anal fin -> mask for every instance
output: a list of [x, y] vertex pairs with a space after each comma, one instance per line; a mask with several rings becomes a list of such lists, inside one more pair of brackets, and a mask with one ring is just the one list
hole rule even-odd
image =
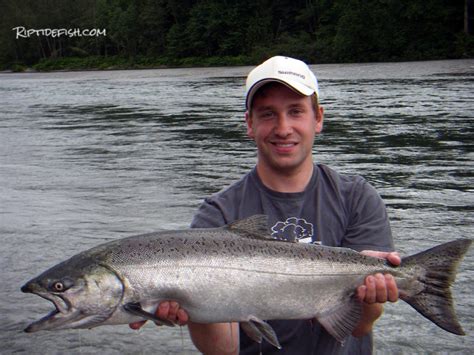
[[241, 322], [240, 325], [242, 329], [250, 339], [260, 344], [261, 343], [263, 338], [261, 333], [255, 325], [250, 322]]
[[326, 330], [329, 333], [338, 341], [342, 343], [347, 336], [351, 335], [362, 315], [362, 305], [358, 299], [353, 295], [348, 302], [342, 303], [339, 304], [322, 313], [318, 314], [316, 317], [319, 322]]
[[140, 303], [128, 303], [123, 306], [123, 307], [125, 311], [132, 314], [154, 322], [158, 325], [164, 325], [173, 327], [176, 325], [175, 324], [167, 320], [161, 319], [159, 318], [155, 315], [146, 311], [141, 307]]
[[247, 322], [241, 322], [241, 326], [244, 331], [250, 338], [258, 343], [262, 343], [262, 338], [280, 350], [282, 348], [278, 340], [278, 338], [272, 327], [264, 321], [254, 316], [250, 316]]

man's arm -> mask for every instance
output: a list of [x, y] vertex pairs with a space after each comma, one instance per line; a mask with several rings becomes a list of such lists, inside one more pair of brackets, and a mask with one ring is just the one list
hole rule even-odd
[[[165, 319], [180, 325], [187, 325], [192, 340], [197, 349], [205, 355], [229, 355], [238, 354], [239, 348], [239, 330], [238, 323], [222, 323], [204, 324], [191, 322], [186, 312], [181, 308], [177, 302], [173, 301], [166, 301], [160, 303], [155, 313], [158, 318]], [[139, 329], [144, 325], [146, 321], [139, 321], [141, 322], [131, 323], [130, 327], [135, 330]]]
[[223, 323], [203, 324], [188, 322], [188, 328], [192, 341], [199, 351], [206, 355], [231, 355], [238, 354], [239, 350], [239, 328], [238, 323]]

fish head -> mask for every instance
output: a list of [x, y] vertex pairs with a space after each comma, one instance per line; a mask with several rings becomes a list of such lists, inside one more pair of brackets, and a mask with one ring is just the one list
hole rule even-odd
[[86, 257], [79, 255], [55, 266], [29, 281], [21, 288], [22, 292], [35, 294], [54, 303], [55, 309], [39, 320], [32, 323], [26, 328], [24, 332], [35, 332], [41, 330], [49, 330], [75, 328], [91, 328], [102, 324], [115, 312], [123, 297], [123, 284], [117, 274], [109, 267], [96, 262]]

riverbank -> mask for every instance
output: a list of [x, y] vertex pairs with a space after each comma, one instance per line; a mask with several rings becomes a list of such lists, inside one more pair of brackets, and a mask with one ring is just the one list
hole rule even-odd
[[[22, 63], [14, 63], [0, 72], [6, 73], [11, 72], [34, 72], [100, 70], [121, 70], [179, 68], [200, 67], [252, 66], [259, 63], [266, 58], [247, 55], [240, 55], [237, 56], [186, 57], [184, 58], [138, 56], [131, 58], [120, 56], [108, 56], [68, 57], [43, 59], [38, 63], [29, 66]], [[429, 57], [429, 58], [395, 58], [389, 62], [428, 61], [435, 60], [464, 59], [469, 59], [473, 57], [466, 54], [460, 58]], [[338, 64], [330, 62], [318, 62], [318, 64]], [[382, 60], [379, 62], [388, 62]], [[367, 61], [373, 63], [375, 61]]]
[[37, 72], [60, 71], [91, 70], [113, 70], [136, 69], [148, 69], [169, 68], [192, 67], [237, 66], [252, 65], [259, 61], [248, 56], [235, 56], [209, 57], [205, 58], [201, 57], [174, 58], [166, 57], [142, 57], [128, 58], [117, 56], [101, 57], [103, 56], [90, 56], [88, 57], [68, 57], [52, 59], [43, 59], [38, 63], [31, 66], [27, 66], [19, 63], [14, 64], [3, 72]]

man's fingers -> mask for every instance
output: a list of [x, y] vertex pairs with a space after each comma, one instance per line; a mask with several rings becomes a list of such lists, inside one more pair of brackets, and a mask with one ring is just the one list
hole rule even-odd
[[170, 306], [170, 302], [166, 301], [160, 303], [155, 313], [158, 318], [163, 319], [167, 319], [168, 317]]
[[364, 283], [364, 285], [359, 286], [357, 290], [357, 298], [358, 298], [360, 302], [364, 302], [364, 300], [366, 296], [366, 292], [367, 288]]
[[388, 297], [387, 294], [387, 289], [385, 280], [385, 276], [379, 273], [375, 275], [375, 280], [376, 296], [375, 298], [377, 303], [384, 303], [386, 302]]
[[[176, 323], [180, 325], [185, 325], [189, 322], [189, 317], [187, 313], [182, 309], [181, 309], [179, 304], [175, 301], [164, 301], [160, 303], [155, 312], [155, 314], [158, 318]], [[146, 321], [140, 321], [129, 324], [130, 328], [135, 329], [140, 329], [144, 325]]]
[[396, 283], [395, 278], [390, 274], [386, 274], [385, 277], [386, 286], [387, 290], [387, 295], [388, 301], [393, 302], [394, 302], [398, 301], [399, 295], [398, 287]]
[[365, 282], [366, 289], [364, 301], [365, 302], [369, 304], [372, 304], [376, 302], [376, 294], [375, 277], [371, 275], [368, 275]]
[[368, 304], [379, 303], [384, 303], [388, 301], [392, 302], [396, 302], [398, 300], [399, 294], [395, 279], [391, 274], [384, 274], [379, 273], [374, 275], [370, 275], [366, 277], [364, 285], [359, 287], [357, 290], [357, 297], [361, 300]]
[[189, 320], [188, 314], [182, 309], [180, 307], [179, 303], [175, 301], [165, 301], [160, 304], [156, 312], [156, 314], [159, 318], [168, 320], [172, 322], [176, 323], [180, 325], [186, 325]]
[[182, 309], [179, 309], [177, 315], [178, 320], [178, 324], [182, 326], [187, 324], [189, 320], [188, 314]]
[[400, 253], [396, 252], [387, 252], [368, 250], [363, 250], [365, 251], [361, 251], [361, 254], [382, 259], [386, 259], [391, 263], [394, 265], [399, 265], [401, 261]]
[[169, 311], [167, 319], [172, 321], [175, 322], [177, 321], [177, 313], [179, 309], [179, 305], [177, 302], [171, 301], [169, 305]]
[[389, 252], [386, 258], [389, 262], [391, 264], [395, 266], [399, 266], [401, 263], [401, 258], [399, 253], [397, 252], [391, 252], [390, 254]]
[[138, 321], [140, 322], [136, 322], [129, 324], [129, 326], [130, 328], [136, 330], [140, 329], [146, 322], [147, 321]]

